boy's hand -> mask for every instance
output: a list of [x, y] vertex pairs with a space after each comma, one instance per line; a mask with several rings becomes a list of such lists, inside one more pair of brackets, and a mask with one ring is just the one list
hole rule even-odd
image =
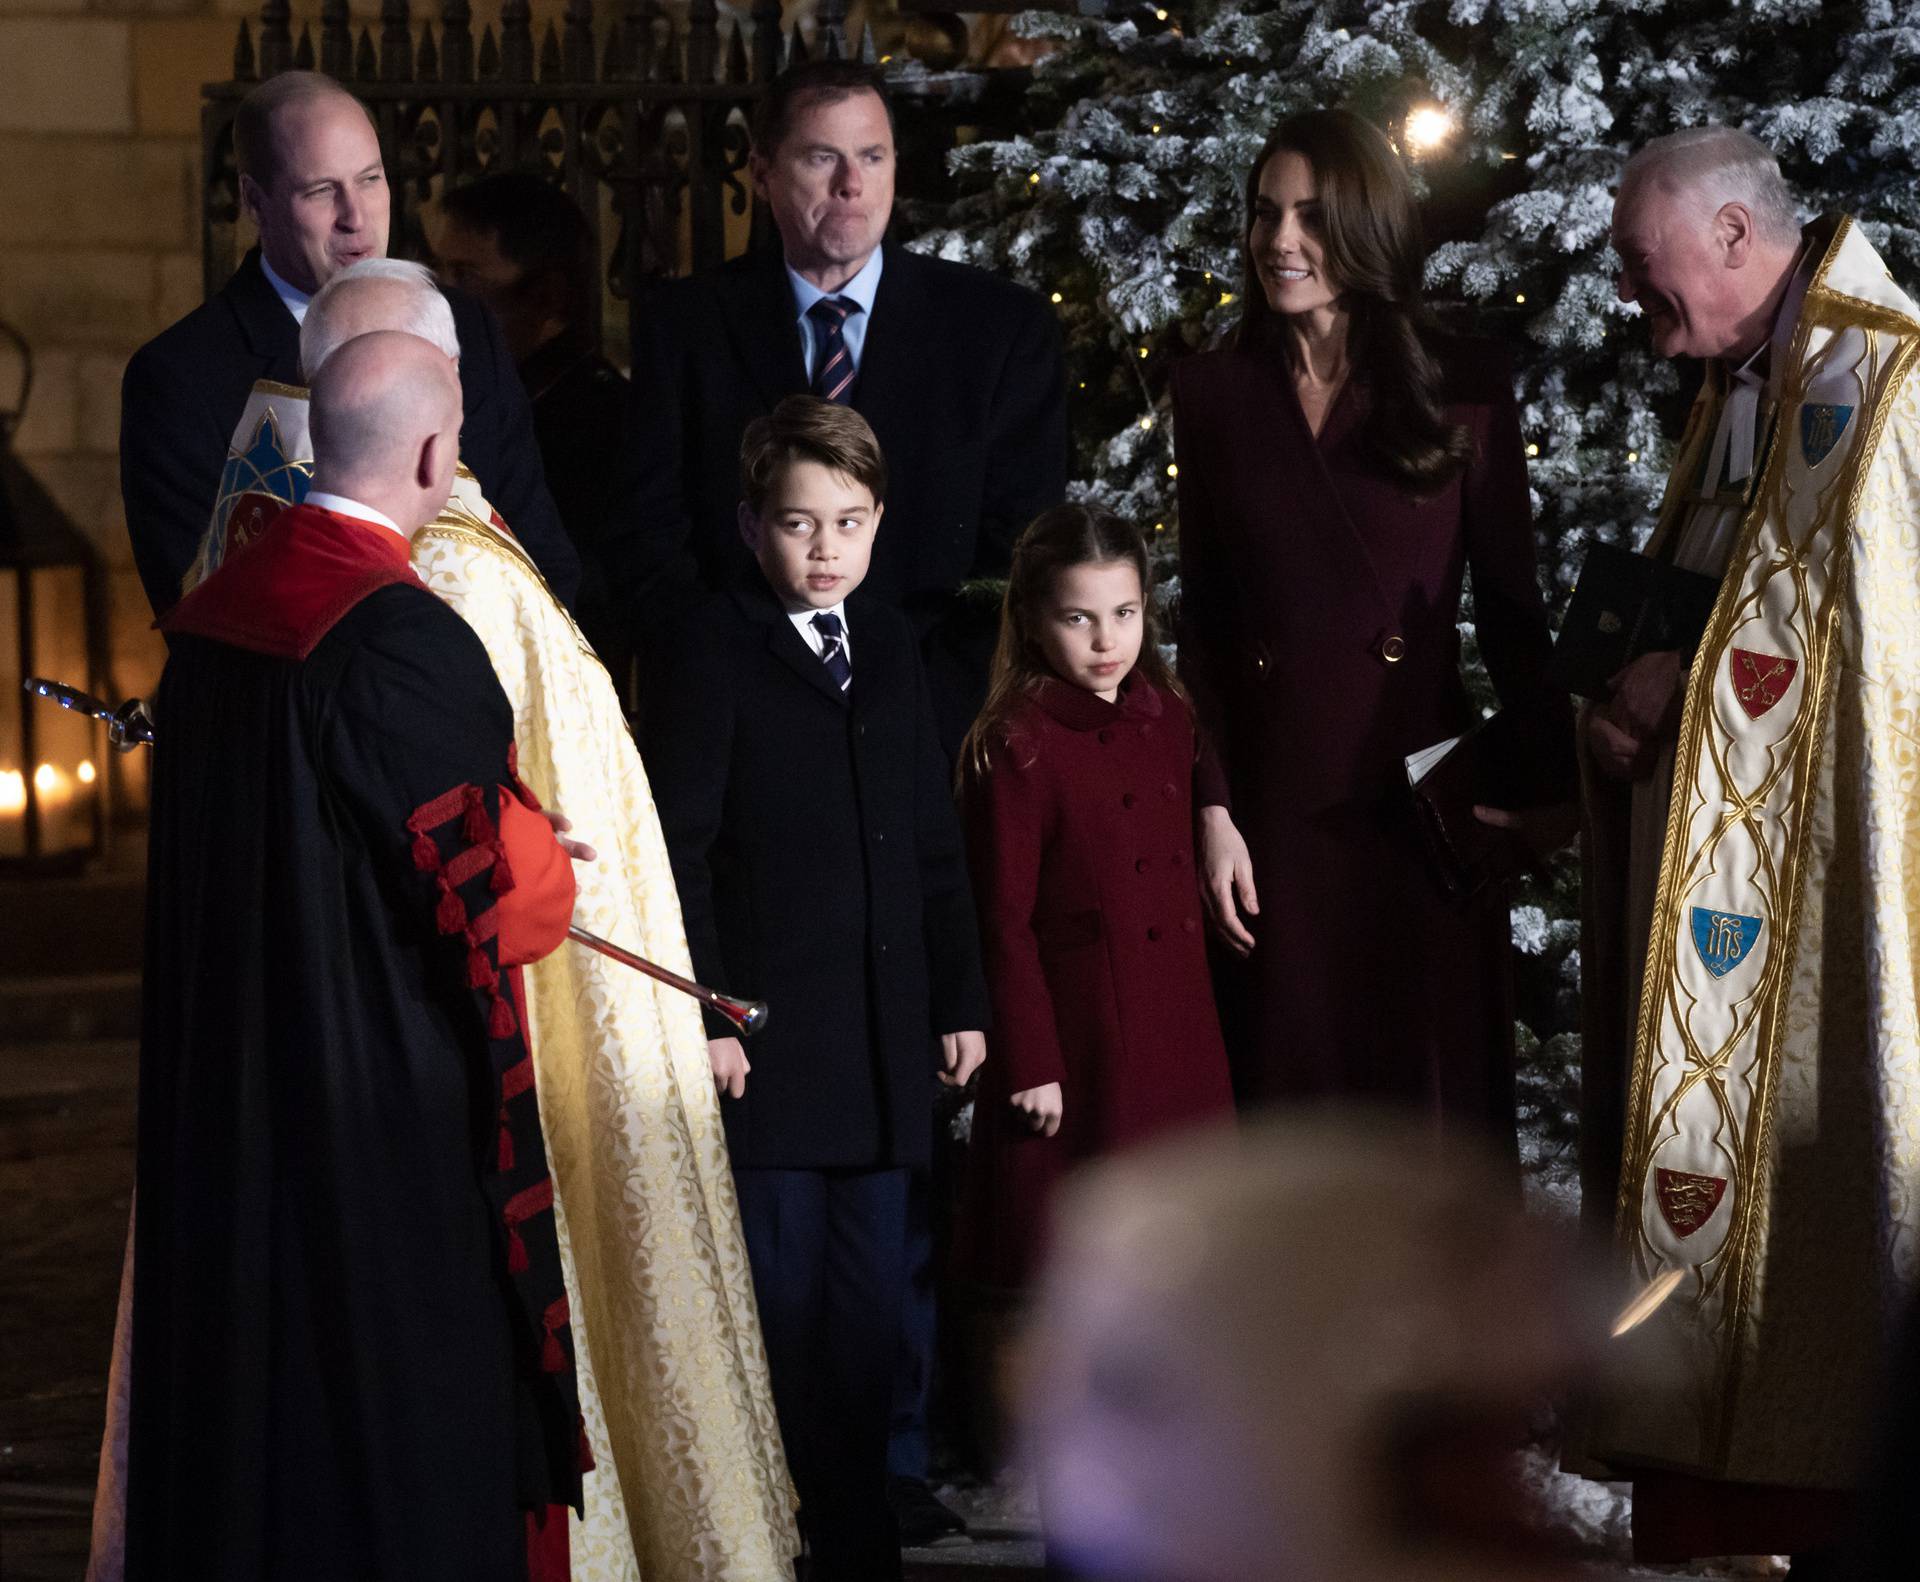
[[1032, 1130], [1045, 1137], [1052, 1137], [1059, 1131], [1063, 1114], [1063, 1096], [1061, 1084], [1057, 1080], [1011, 1095], [1010, 1104], [1023, 1114]]
[[984, 1035], [981, 1031], [963, 1031], [941, 1035], [943, 1070], [938, 1074], [940, 1082], [953, 1087], [964, 1087], [987, 1056]]
[[709, 1060], [718, 1092], [722, 1095], [737, 1098], [743, 1097], [750, 1066], [746, 1058], [741, 1040], [734, 1036], [708, 1040]]

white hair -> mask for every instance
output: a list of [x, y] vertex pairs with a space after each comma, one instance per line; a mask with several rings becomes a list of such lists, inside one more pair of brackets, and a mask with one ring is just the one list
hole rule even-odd
[[1648, 142], [1628, 160], [1620, 183], [1623, 192], [1631, 182], [1649, 182], [1667, 194], [1684, 194], [1697, 200], [1703, 220], [1730, 202], [1746, 206], [1763, 238], [1777, 246], [1791, 247], [1799, 241], [1800, 227], [1795, 201], [1772, 152], [1754, 136], [1737, 128], [1711, 125], [1680, 130]]
[[408, 310], [397, 320], [376, 327], [412, 334], [430, 343], [456, 363], [461, 352], [451, 309], [430, 268], [415, 262], [386, 258], [370, 258], [359, 261], [333, 275], [310, 300], [300, 331], [300, 361], [304, 377], [310, 385], [326, 361], [342, 344], [375, 326], [339, 323], [339, 296], [357, 282], [389, 281], [408, 289]]

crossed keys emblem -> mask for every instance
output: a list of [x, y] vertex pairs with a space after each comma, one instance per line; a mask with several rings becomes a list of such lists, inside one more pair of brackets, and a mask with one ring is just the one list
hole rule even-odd
[[1734, 647], [1730, 652], [1729, 671], [1736, 698], [1750, 718], [1758, 720], [1780, 702], [1792, 684], [1798, 668], [1798, 660]]

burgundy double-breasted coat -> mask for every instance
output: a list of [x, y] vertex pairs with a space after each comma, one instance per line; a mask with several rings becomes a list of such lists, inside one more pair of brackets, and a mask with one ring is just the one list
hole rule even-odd
[[[1054, 678], [1044, 680], [993, 747], [989, 770], [970, 779], [963, 802], [993, 1015], [990, 1053], [977, 1096], [959, 1263], [963, 1274], [990, 1285], [1019, 1285], [1043, 1242], [1047, 1203], [1057, 1178], [1075, 1163], [1231, 1110], [1230, 1082], [1208, 971], [1192, 833], [1195, 736], [1187, 704], [1135, 674], [1114, 704]], [[1054, 1138], [1036, 1137], [1009, 1103], [1011, 1094], [1057, 1080], [1063, 1088], [1063, 1124]]]
[[[1524, 449], [1505, 355], [1491, 343], [1459, 341], [1441, 347], [1447, 416], [1471, 434], [1472, 457], [1458, 477], [1421, 498], [1364, 454], [1365, 388], [1348, 384], [1315, 437], [1301, 409], [1280, 347], [1228, 347], [1187, 358], [1172, 372], [1181, 521], [1180, 665], [1214, 749], [1202, 765], [1200, 802], [1227, 804], [1249, 845], [1260, 904], [1252, 959], [1224, 965], [1218, 987], [1238, 1091], [1246, 1101], [1352, 1096], [1413, 1105], [1468, 1129], [1490, 1128], [1512, 1148], [1513, 1093], [1509, 926], [1503, 889], [1457, 904], [1440, 891], [1413, 822], [1404, 757], [1463, 731], [1476, 718], [1462, 680], [1458, 621], [1468, 572], [1479, 648], [1503, 705], [1537, 699], [1552, 640], [1537, 578]], [[1539, 750], [1569, 764], [1570, 716], [1547, 709], [1554, 728]]]

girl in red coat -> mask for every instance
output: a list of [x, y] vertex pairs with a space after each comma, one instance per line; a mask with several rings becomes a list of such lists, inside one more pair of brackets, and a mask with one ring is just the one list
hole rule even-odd
[[1154, 640], [1150, 562], [1140, 534], [1105, 511], [1068, 504], [1044, 513], [1025, 531], [1014, 552], [989, 697], [962, 750], [963, 805], [994, 1013], [993, 1053], [983, 1070], [973, 1123], [967, 1214], [960, 1234], [960, 1271], [982, 1285], [1017, 1288], [1035, 1269], [1053, 1185], [1075, 1163], [1232, 1110], [1228, 1069], [1210, 984], [1193, 842], [1194, 725], [1190, 711]]

